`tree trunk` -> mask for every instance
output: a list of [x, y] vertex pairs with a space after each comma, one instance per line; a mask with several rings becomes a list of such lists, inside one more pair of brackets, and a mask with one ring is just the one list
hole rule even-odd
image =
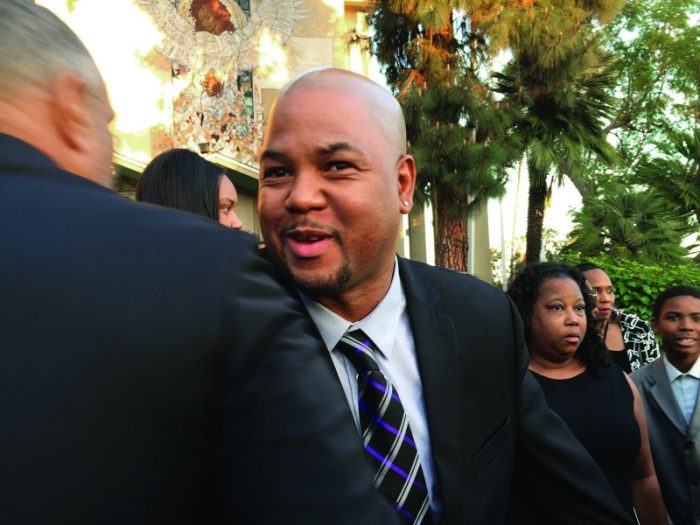
[[582, 198], [588, 197], [592, 195], [594, 190], [595, 189], [593, 185], [582, 180], [578, 177], [572, 177], [570, 173], [565, 173], [576, 189], [579, 193]]
[[437, 223], [435, 227], [435, 252], [436, 262], [438, 266], [467, 273], [467, 254], [469, 249], [466, 216], [456, 217], [450, 213], [448, 207], [464, 200], [460, 193], [448, 188], [443, 188], [436, 197]]
[[527, 265], [539, 262], [542, 245], [543, 228], [543, 224], [545, 205], [547, 194], [547, 184], [543, 181], [534, 181], [531, 179], [529, 187], [528, 198], [527, 228], [526, 239], [526, 263]]

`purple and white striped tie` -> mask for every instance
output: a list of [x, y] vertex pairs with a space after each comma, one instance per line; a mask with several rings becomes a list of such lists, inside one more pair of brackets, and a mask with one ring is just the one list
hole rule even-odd
[[380, 370], [374, 356], [376, 345], [360, 330], [355, 330], [344, 335], [335, 348], [348, 358], [358, 372], [358, 396], [361, 428], [364, 448], [376, 470], [375, 485], [379, 491], [393, 503], [400, 515], [404, 517], [407, 523], [429, 525], [431, 522], [430, 501], [416, 446], [398, 393]]

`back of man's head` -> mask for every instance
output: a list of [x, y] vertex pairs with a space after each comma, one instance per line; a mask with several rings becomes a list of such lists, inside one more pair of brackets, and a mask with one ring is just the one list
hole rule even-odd
[[88, 50], [72, 30], [53, 13], [29, 0], [1, 0], [0, 5], [0, 132], [16, 137], [41, 150], [64, 169], [107, 185], [111, 168], [112, 143], [107, 127], [113, 116], [107, 98], [103, 81]]
[[78, 37], [55, 15], [47, 9], [36, 5], [29, 0], [4, 0], [0, 5], [0, 99], [11, 100], [25, 92], [28, 88], [44, 86], [60, 72], [70, 71], [87, 80], [92, 76], [95, 83], [99, 85], [99, 74], [88, 51]]

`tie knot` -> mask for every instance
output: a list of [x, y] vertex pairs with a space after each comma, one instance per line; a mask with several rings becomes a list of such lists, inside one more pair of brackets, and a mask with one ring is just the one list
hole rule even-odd
[[376, 347], [372, 341], [363, 331], [358, 329], [347, 333], [343, 336], [336, 347], [353, 365], [359, 373], [366, 373], [373, 370], [380, 370], [374, 355]]

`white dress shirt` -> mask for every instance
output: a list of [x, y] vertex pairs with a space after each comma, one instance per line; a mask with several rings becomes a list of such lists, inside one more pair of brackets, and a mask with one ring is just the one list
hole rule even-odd
[[672, 365], [664, 354], [664, 363], [674, 395], [688, 425], [692, 419], [696, 404], [700, 385], [700, 359], [697, 359], [689, 371], [685, 373], [681, 372]]
[[351, 323], [300, 292], [302, 301], [319, 331], [330, 354], [357, 426], [360, 431], [357, 373], [350, 361], [340, 352], [334, 349], [342, 336], [349, 330], [360, 329], [371, 339], [379, 350], [376, 359], [381, 370], [397, 391], [407, 417], [420, 459], [430, 498], [434, 521], [440, 515], [441, 503], [436, 499], [437, 490], [434, 464], [431, 452], [431, 443], [428, 430], [425, 406], [412, 333], [406, 309], [406, 301], [399, 276], [398, 263], [395, 259], [392, 282], [386, 295], [371, 313], [356, 323]]

